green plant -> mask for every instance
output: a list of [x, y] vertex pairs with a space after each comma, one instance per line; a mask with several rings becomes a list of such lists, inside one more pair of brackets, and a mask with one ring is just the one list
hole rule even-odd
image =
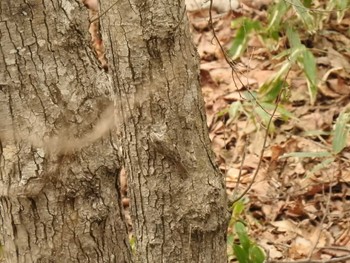
[[334, 125], [334, 127], [330, 134], [332, 137], [332, 144], [327, 147], [325, 151], [313, 152], [292, 152], [284, 155], [280, 158], [294, 157], [303, 158], [319, 158], [324, 159], [316, 165], [309, 171], [307, 175], [311, 175], [327, 166], [332, 163], [337, 159], [339, 155], [347, 145], [348, 139], [350, 132], [350, 112], [343, 111], [338, 117]]
[[[233, 122], [242, 117], [254, 123], [258, 128], [260, 123], [266, 128], [268, 123], [271, 123], [268, 132], [273, 133], [275, 129], [274, 122], [270, 122], [272, 112], [276, 112], [276, 117], [284, 121], [297, 118], [283, 106], [283, 102], [288, 101], [288, 85], [286, 79], [291, 70], [300, 69], [306, 81], [311, 104], [315, 104], [320, 81], [318, 77], [316, 60], [307, 40], [315, 40], [317, 34], [325, 33], [324, 25], [327, 21], [336, 17], [338, 24], [343, 19], [345, 12], [350, 6], [350, 0], [335, 0], [323, 1], [324, 5], [314, 6], [321, 1], [303, 0], [276, 0], [269, 8], [266, 21], [258, 21], [245, 17], [232, 21], [232, 27], [237, 30], [229, 52], [232, 59], [238, 59], [247, 49], [248, 43], [252, 36], [259, 38], [264, 45], [273, 55], [272, 60], [277, 63], [277, 71], [260, 86], [257, 91], [244, 91], [240, 93], [242, 100], [237, 100], [220, 114], [228, 114], [229, 120]], [[324, 151], [316, 152], [295, 152], [284, 154], [281, 158], [293, 157], [302, 158], [318, 158], [319, 162], [311, 169], [307, 171], [306, 177], [340, 160], [342, 152], [345, 148], [349, 140], [350, 128], [350, 111], [343, 110], [335, 121], [332, 131], [328, 132], [318, 130], [309, 135], [315, 136], [326, 135], [331, 137], [331, 143], [324, 142]], [[247, 227], [242, 220], [244, 212], [244, 202], [240, 200], [234, 204], [229, 225], [228, 244], [228, 251], [229, 259], [237, 258], [240, 263], [259, 263], [265, 261], [265, 256], [263, 252], [249, 236]]]
[[[346, 10], [350, 7], [350, 0], [327, 0], [323, 6], [315, 8], [313, 0], [278, 0], [269, 8], [266, 22], [255, 21], [249, 18], [242, 18], [233, 22], [232, 27], [237, 28], [237, 33], [229, 52], [235, 60], [246, 51], [248, 40], [254, 34], [260, 38], [267, 48], [271, 49], [271, 53], [277, 53], [272, 59], [275, 61], [280, 61], [278, 71], [265, 81], [259, 88], [257, 92], [243, 92], [243, 96], [245, 100], [232, 103], [228, 110], [230, 118], [234, 120], [243, 114], [250, 120], [261, 123], [266, 126], [270, 119], [276, 99], [279, 98], [279, 104], [276, 112], [279, 118], [285, 121], [290, 118], [296, 118], [283, 105], [283, 100], [288, 100], [287, 96], [284, 98], [280, 96], [288, 89], [285, 79], [292, 67], [297, 66], [301, 69], [304, 74], [307, 84], [311, 104], [315, 104], [319, 80], [317, 74], [317, 69], [316, 60], [311, 50], [303, 44], [303, 40], [313, 36], [322, 31], [324, 26], [323, 22], [329, 20], [332, 13], [336, 13], [337, 22], [340, 23]], [[282, 158], [292, 157], [307, 158], [321, 158], [321, 162], [308, 172], [308, 174], [314, 173], [325, 167], [339, 158], [339, 153], [346, 147], [349, 131], [350, 113], [344, 112], [339, 115], [335, 123], [333, 131], [329, 135], [333, 137], [331, 145], [325, 145], [325, 150], [321, 152], [294, 152], [283, 155]], [[285, 36], [288, 44], [286, 49], [284, 49], [278, 53], [281, 41], [281, 37]], [[272, 121], [269, 131], [270, 133], [275, 131], [274, 123]], [[326, 132], [322, 131], [313, 131], [321, 134]]]
[[[240, 218], [245, 208], [242, 200], [240, 200], [233, 205], [233, 206], [231, 219], [229, 225], [230, 228], [234, 228], [234, 232], [228, 235], [228, 240], [229, 258], [231, 259], [235, 256], [240, 263], [262, 263], [265, 259], [265, 255], [260, 247], [250, 238], [248, 234], [245, 226], [242, 222]], [[235, 240], [238, 236], [239, 243], [236, 243]]]
[[289, 42], [290, 48], [282, 52], [274, 58], [279, 60], [284, 58], [284, 61], [281, 66], [278, 72], [276, 73], [261, 86], [259, 90], [260, 97], [268, 101], [272, 101], [277, 97], [281, 90], [286, 75], [292, 66], [296, 64], [303, 69], [304, 74], [305, 74], [309, 90], [310, 100], [312, 104], [315, 102], [317, 93], [317, 81], [318, 83], [316, 68], [316, 61], [311, 51], [302, 44], [300, 39], [298, 33], [289, 26], [286, 31], [286, 34]]
[[266, 24], [248, 18], [244, 18], [237, 20], [232, 23], [232, 28], [237, 28], [237, 32], [229, 52], [233, 59], [239, 58], [245, 51], [249, 40], [252, 34], [256, 34], [265, 44], [271, 51], [277, 51], [280, 44], [279, 40], [283, 35], [287, 36], [289, 49], [282, 51], [272, 59], [281, 61], [279, 70], [259, 88], [259, 94], [258, 98], [264, 101], [271, 102], [277, 97], [283, 87], [284, 80], [292, 66], [297, 65], [302, 69], [306, 78], [311, 102], [313, 104], [316, 99], [318, 82], [315, 57], [308, 47], [302, 44], [301, 37], [306, 38], [314, 35], [324, 27], [322, 21], [329, 19], [331, 11], [337, 11], [337, 19], [339, 24], [342, 19], [346, 9], [350, 7], [350, 0], [330, 0], [323, 9], [312, 9], [312, 0], [279, 0], [269, 8]]
[[[219, 115], [223, 115], [228, 113], [231, 121], [237, 120], [241, 115], [245, 115], [249, 120], [255, 124], [260, 123], [266, 128], [271, 116], [271, 114], [276, 106], [272, 103], [267, 101], [259, 101], [257, 92], [251, 92], [245, 91], [240, 93], [243, 99], [242, 101], [236, 101], [232, 103], [226, 110], [221, 111]], [[278, 105], [276, 113], [280, 119], [285, 121], [289, 119], [296, 117], [282, 105]], [[275, 131], [275, 127], [274, 123], [270, 123], [269, 132], [272, 133]]]

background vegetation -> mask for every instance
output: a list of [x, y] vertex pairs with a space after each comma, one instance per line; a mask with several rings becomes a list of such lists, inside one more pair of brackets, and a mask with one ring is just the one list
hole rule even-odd
[[[237, 258], [239, 262], [262, 262], [265, 254], [270, 261], [288, 259], [323, 260], [348, 257], [349, 251], [345, 248], [350, 246], [350, 229], [346, 219], [350, 214], [350, 166], [349, 162], [350, 86], [350, 27], [349, 0], [315, 1], [308, 0], [242, 1], [239, 9], [230, 15], [212, 13], [211, 19], [215, 35], [211, 29], [211, 23], [206, 23], [206, 12], [193, 12], [189, 14], [193, 27], [194, 39], [201, 57], [201, 77], [213, 147], [221, 169], [226, 175], [228, 192], [236, 202], [232, 205], [232, 217], [229, 228], [228, 243], [228, 252], [231, 259]], [[217, 38], [221, 47], [214, 42]], [[228, 52], [223, 55], [222, 48]], [[246, 192], [244, 199], [239, 198]]]

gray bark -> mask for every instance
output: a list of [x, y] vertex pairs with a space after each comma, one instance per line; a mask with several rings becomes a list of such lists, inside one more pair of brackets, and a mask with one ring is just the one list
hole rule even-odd
[[128, 175], [128, 182], [134, 230], [137, 241], [137, 262], [226, 262], [226, 197], [223, 177], [215, 165], [209, 142], [198, 76], [198, 59], [189, 34], [184, 6], [184, 1], [140, 0], [119, 0], [117, 6], [112, 6], [113, 1], [102, 1], [102, 11], [109, 10], [102, 17], [103, 38], [107, 39], [106, 48], [109, 64], [118, 98], [117, 113], [120, 135], [123, 139], [124, 156]]
[[88, 19], [88, 11], [80, 2], [71, 0], [52, 1], [46, 0], [1, 0], [0, 5], [0, 187], [0, 239], [4, 260], [9, 263], [24, 262], [131, 262], [127, 231], [123, 218], [118, 188], [117, 176], [119, 165], [115, 139], [109, 131], [114, 122], [113, 117], [113, 104], [114, 92], [107, 74], [101, 69], [89, 46]]

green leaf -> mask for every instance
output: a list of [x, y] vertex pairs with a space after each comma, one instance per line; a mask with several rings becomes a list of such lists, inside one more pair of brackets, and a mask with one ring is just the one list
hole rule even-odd
[[234, 217], [233, 212], [233, 210], [231, 216], [228, 226], [229, 227], [231, 228], [236, 222], [238, 220]]
[[288, 49], [284, 50], [279, 53], [273, 57], [273, 60], [280, 60], [284, 58], [285, 56], [289, 56], [291, 54], [292, 50], [293, 49]]
[[310, 102], [313, 106], [315, 102], [316, 100], [317, 90], [317, 86], [313, 85], [310, 81], [311, 80], [307, 79], [307, 85], [309, 93], [310, 98]]
[[[283, 105], [279, 105], [277, 108], [277, 112], [281, 114], [283, 118], [290, 118], [297, 119], [292, 113], [284, 108]], [[260, 104], [265, 110], [269, 111], [273, 111], [275, 109], [276, 105], [271, 103], [261, 102]]]
[[248, 19], [245, 19], [242, 25], [238, 30], [236, 34], [235, 38], [229, 51], [230, 54], [233, 60], [239, 57], [245, 50], [249, 39], [248, 36], [252, 30], [257, 30], [261, 27], [259, 22]]
[[315, 57], [313, 55], [309, 50], [305, 49], [303, 53], [303, 64], [304, 72], [306, 76], [307, 77], [309, 90], [310, 98], [312, 104], [315, 102], [317, 93], [317, 70]]
[[336, 154], [340, 153], [346, 146], [349, 132], [349, 128], [346, 126], [349, 124], [350, 120], [350, 113], [341, 113], [338, 117], [335, 124], [334, 135], [333, 139], [332, 148], [333, 152]]
[[242, 27], [238, 30], [232, 45], [229, 51], [230, 56], [231, 54], [232, 59], [236, 59], [237, 58], [244, 52], [247, 41], [247, 34], [246, 30]]
[[331, 153], [326, 151], [321, 151], [323, 152], [293, 152], [285, 154], [283, 154], [280, 158], [296, 157], [301, 158], [310, 158], [327, 157], [331, 157], [332, 155]]
[[271, 115], [267, 112], [266, 111], [266, 110], [259, 106], [256, 106], [254, 110], [255, 110], [255, 111], [259, 116], [262, 120], [265, 126], [266, 125], [267, 125], [271, 117]]
[[270, 31], [279, 31], [280, 25], [281, 25], [281, 21], [284, 16], [288, 10], [290, 6], [286, 1], [278, 1], [278, 2], [274, 7], [269, 18], [269, 24], [267, 30]]
[[255, 263], [263, 263], [265, 259], [265, 256], [261, 248], [255, 245], [251, 247], [250, 252], [250, 262]]
[[304, 131], [302, 134], [302, 136], [306, 137], [309, 136], [320, 136], [324, 135], [325, 136], [330, 135], [330, 132], [328, 132], [321, 130], [310, 130], [308, 131]]
[[350, 0], [334, 0], [330, 2], [335, 2], [335, 8], [340, 11], [337, 12], [337, 22], [340, 23], [341, 23], [342, 20], [345, 14], [345, 13], [350, 6]]
[[227, 234], [227, 242], [228, 246], [232, 247], [234, 244], [234, 235], [233, 234], [229, 234], [228, 236]]
[[271, 78], [264, 83], [263, 86], [266, 85], [270, 85], [274, 82], [279, 80], [277, 79], [281, 79], [289, 70], [291, 66], [295, 63], [302, 53], [305, 48], [303, 45], [293, 48], [290, 50], [290, 54], [288, 58], [282, 65], [278, 72]]
[[233, 216], [236, 218], [238, 218], [241, 214], [243, 211], [245, 207], [243, 202], [244, 201], [240, 200], [238, 201], [234, 204], [233, 211]]
[[257, 93], [253, 91], [244, 91], [242, 94], [242, 95], [244, 98], [245, 99], [248, 101], [253, 101], [255, 102], [257, 97]]
[[290, 2], [292, 6], [298, 15], [302, 20], [307, 28], [311, 31], [315, 30], [314, 19], [311, 15], [309, 9], [304, 6], [301, 2], [300, 0], [290, 0]]
[[[267, 126], [270, 120], [271, 116], [266, 110], [259, 106], [256, 106], [254, 110], [261, 119], [263, 124], [266, 126]], [[273, 122], [270, 123], [269, 132], [272, 133], [275, 131], [275, 127], [273, 123]]]
[[217, 116], [220, 117], [221, 117], [228, 113], [228, 109], [226, 108], [222, 110], [217, 113]]
[[249, 257], [248, 252], [247, 252], [240, 246], [235, 244], [233, 247], [233, 249], [238, 261], [240, 262], [238, 263], [250, 263], [249, 261]]
[[335, 158], [333, 157], [329, 158], [328, 158], [324, 160], [320, 163], [314, 166], [312, 170], [309, 172], [312, 174], [317, 172], [326, 167], [328, 167], [328, 165], [334, 162]]
[[248, 19], [244, 17], [239, 17], [239, 18], [232, 20], [231, 25], [232, 28], [236, 29], [240, 27], [240, 25], [241, 27], [245, 19]]
[[288, 51], [289, 55], [289, 56], [282, 65], [277, 73], [276, 73], [269, 79], [264, 83], [260, 89], [260, 96], [262, 97], [267, 96], [267, 98], [263, 100], [268, 101], [272, 101], [269, 99], [273, 98], [276, 98], [278, 93], [282, 88], [284, 83], [283, 79], [285, 76], [289, 71], [292, 65], [300, 58], [303, 53], [305, 49], [305, 46], [300, 44], [298, 46], [297, 41], [293, 40], [296, 43], [292, 44], [297, 46], [292, 48]]
[[296, 48], [302, 46], [301, 41], [297, 32], [293, 30], [291, 26], [287, 24], [286, 27], [287, 27], [286, 34], [291, 48]]
[[229, 108], [229, 115], [231, 119], [236, 119], [234, 118], [239, 117], [239, 113], [242, 107], [242, 105], [240, 101], [236, 101], [232, 103]]
[[251, 243], [246, 231], [244, 224], [240, 222], [237, 222], [235, 225], [235, 231], [239, 238], [241, 246], [242, 246], [244, 250], [248, 252], [250, 247]]
[[284, 83], [284, 81], [279, 78], [278, 78], [271, 82], [267, 82], [262, 85], [259, 90], [260, 95], [259, 97], [264, 101], [270, 102], [276, 99], [282, 88]]

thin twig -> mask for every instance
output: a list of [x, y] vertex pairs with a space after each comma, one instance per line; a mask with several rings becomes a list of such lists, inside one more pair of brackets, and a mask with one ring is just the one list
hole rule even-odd
[[276, 112], [279, 105], [280, 97], [281, 93], [280, 93], [277, 98], [276, 101], [276, 105], [274, 109], [267, 125], [266, 132], [264, 138], [263, 145], [260, 153], [259, 160], [252, 179], [250, 183], [246, 189], [233, 201], [233, 205], [234, 204], [247, 194], [250, 190], [253, 184], [254, 183], [261, 166], [264, 154], [268, 136], [270, 127], [272, 122], [272, 120]]
[[325, 250], [325, 249], [332, 250], [336, 250], [340, 251], [349, 252], [350, 255], [350, 248], [341, 247], [333, 246], [324, 246], [326, 247], [321, 247], [318, 249]]
[[247, 142], [245, 142], [244, 145], [243, 150], [243, 154], [240, 167], [239, 173], [237, 179], [237, 180], [233, 194], [233, 197], [235, 197], [237, 193], [240, 182], [241, 177], [244, 163], [246, 155], [246, 146]]
[[[220, 42], [215, 32], [213, 23], [212, 8], [213, 0], [210, 0], [209, 13], [209, 24], [213, 34], [213, 36], [219, 46], [221, 51], [224, 56], [225, 61], [226, 61], [231, 68], [231, 74], [233, 81], [237, 87], [236, 83], [235, 82], [234, 75], [236, 76], [239, 82], [242, 86], [243, 87], [245, 86], [237, 72], [234, 67], [236, 66], [236, 63], [230, 59], [229, 58], [226, 52]], [[249, 82], [248, 85], [247, 91], [252, 97], [255, 101], [258, 106], [266, 113], [269, 115], [271, 114], [265, 110], [262, 106], [257, 100], [249, 89]]]
[[[248, 186], [243, 192], [240, 196], [233, 201], [233, 204], [240, 200], [243, 196], [249, 192], [253, 184], [254, 183], [261, 166], [266, 145], [268, 136], [268, 132], [270, 128], [272, 121], [277, 110], [280, 102], [283, 91], [282, 89], [278, 94], [278, 95], [275, 102], [276, 104], [272, 113], [269, 119], [269, 121], [266, 128], [266, 132], [264, 138], [263, 145], [260, 154], [258, 163], [252, 179], [252, 180]], [[284, 84], [286, 83], [288, 75], [289, 75], [290, 69], [289, 69], [284, 79]]]
[[[323, 224], [327, 215], [329, 211], [329, 207], [332, 194], [332, 186], [333, 185], [329, 184], [329, 194], [327, 200], [326, 206], [325, 208], [325, 212], [319, 224], [319, 230], [317, 238], [312, 248], [309, 253], [308, 258], [308, 260], [311, 260], [311, 258], [315, 249], [316, 249], [318, 243], [321, 236], [321, 235], [323, 228]], [[322, 192], [323, 190], [323, 195], [325, 195], [324, 188], [325, 188], [323, 184]]]
[[[260, 153], [259, 161], [254, 174], [252, 180], [247, 188], [243, 192], [240, 196], [233, 201], [232, 204], [236, 203], [239, 200], [247, 193], [248, 193], [254, 183], [261, 166], [266, 145], [270, 127], [273, 119], [278, 108], [281, 96], [281, 91], [278, 95], [276, 99], [276, 105], [271, 115], [268, 111], [266, 111], [256, 99], [248, 88], [247, 91], [252, 97], [260, 108], [270, 116], [269, 121], [267, 126], [262, 149]], [[232, 69], [231, 73], [233, 81], [235, 81], [233, 74], [237, 75], [238, 80], [242, 86], [245, 86], [238, 75], [238, 74], [235, 70], [234, 65], [235, 67], [235, 62], [228, 58], [228, 57], [217, 36], [214, 29], [213, 22], [212, 10], [213, 0], [210, 0], [209, 13], [209, 24], [211, 28], [214, 38], [218, 44], [223, 55], [225, 60]], [[284, 80], [285, 83], [290, 70], [288, 70]], [[242, 169], [244, 159], [242, 159], [241, 167]], [[237, 183], [239, 186], [239, 179]], [[241, 175], [241, 168], [240, 172]]]

